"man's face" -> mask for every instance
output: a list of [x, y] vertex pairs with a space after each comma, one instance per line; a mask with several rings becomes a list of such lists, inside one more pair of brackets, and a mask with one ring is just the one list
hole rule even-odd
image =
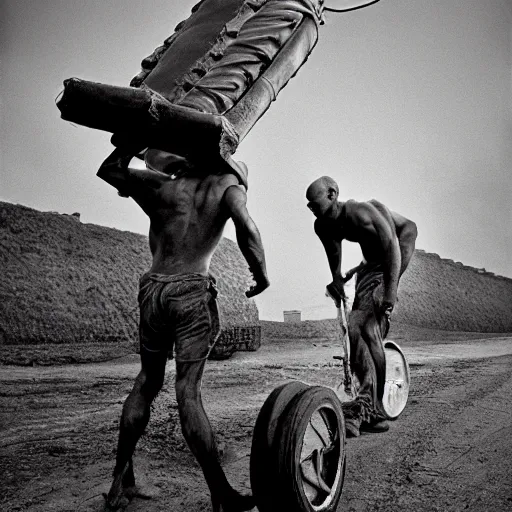
[[328, 197], [328, 192], [325, 188], [315, 187], [311, 187], [307, 192], [306, 197], [308, 201], [307, 206], [311, 211], [317, 218], [324, 217], [331, 209], [333, 204], [333, 200]]

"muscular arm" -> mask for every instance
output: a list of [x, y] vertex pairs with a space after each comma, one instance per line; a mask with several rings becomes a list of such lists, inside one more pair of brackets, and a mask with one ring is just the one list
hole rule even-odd
[[103, 163], [98, 172], [98, 176], [117, 189], [120, 196], [125, 197], [132, 197], [148, 215], [155, 196], [155, 192], [165, 183], [181, 172], [190, 169], [191, 164], [187, 159], [178, 155], [155, 149], [147, 149], [136, 155], [131, 152], [127, 152], [117, 147]]
[[161, 186], [171, 178], [168, 175], [160, 171], [147, 168], [144, 163], [132, 162], [126, 170], [126, 175], [127, 191], [129, 195], [142, 209], [150, 218], [155, 206], [155, 200]]
[[400, 277], [408, 266], [415, 249], [415, 244], [418, 232], [416, 224], [412, 221], [394, 212], [391, 212], [395, 224], [400, 248], [401, 258]]
[[342, 254], [341, 241], [335, 240], [333, 236], [321, 221], [317, 219], [314, 225], [315, 232], [323, 244], [327, 257], [331, 273], [334, 281], [328, 285], [327, 289], [337, 306], [340, 301], [346, 298], [343, 285], [344, 283], [341, 273]]
[[119, 195], [123, 197], [132, 197], [149, 216], [150, 206], [154, 198], [155, 192], [166, 181], [171, 178], [165, 173], [160, 171], [147, 168], [144, 162], [134, 158], [132, 154], [123, 152], [121, 149], [116, 149], [104, 162], [97, 174], [101, 178], [111, 185], [117, 188]]
[[256, 284], [249, 289], [246, 293], [247, 298], [254, 296], [265, 290], [269, 285], [269, 281], [267, 275], [264, 250], [260, 234], [256, 225], [250, 216], [246, 206], [246, 194], [242, 186], [234, 185], [228, 188], [224, 195], [223, 200], [235, 225], [238, 246], [247, 262], [255, 280]]
[[349, 281], [356, 273], [363, 269], [366, 264], [367, 263], [363, 260], [362, 262], [345, 273], [345, 275], [343, 279], [345, 283]]
[[316, 233], [323, 245], [326, 253], [333, 280], [341, 280], [341, 269], [342, 255], [341, 242], [334, 239], [334, 238], [320, 221], [317, 219], [314, 224], [315, 233]]

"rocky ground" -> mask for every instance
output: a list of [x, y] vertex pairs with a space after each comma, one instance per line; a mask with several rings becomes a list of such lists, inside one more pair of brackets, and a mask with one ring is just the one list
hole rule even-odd
[[[439, 336], [431, 342], [399, 340], [411, 365], [411, 390], [407, 408], [387, 433], [362, 436], [347, 442], [347, 472], [339, 511], [506, 511], [512, 508], [512, 337], [460, 336], [443, 343]], [[114, 361], [76, 365], [22, 367], [0, 366], [0, 472], [3, 476], [0, 509], [4, 511], [101, 511], [103, 504], [102, 493], [108, 490], [113, 464], [118, 423], [122, 404], [140, 367], [136, 355], [130, 355]], [[223, 464], [231, 481], [241, 490], [249, 491], [249, 460], [253, 426], [264, 400], [277, 385], [292, 378], [333, 387], [340, 379], [340, 364], [331, 357], [339, 351], [334, 343], [297, 340], [289, 343], [267, 342], [256, 353], [236, 353], [231, 360], [208, 362], [203, 388], [204, 402], [222, 450]], [[134, 462], [139, 483], [154, 496], [151, 500], [134, 499], [127, 512], [186, 511], [210, 511], [209, 495], [200, 470], [186, 446], [180, 430], [173, 388], [174, 368], [169, 364], [165, 387], [155, 402], [149, 426], [137, 449]]]

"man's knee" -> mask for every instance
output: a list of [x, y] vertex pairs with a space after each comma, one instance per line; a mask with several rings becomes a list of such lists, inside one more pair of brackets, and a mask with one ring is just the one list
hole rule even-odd
[[374, 358], [381, 353], [384, 357], [383, 344], [383, 340], [379, 325], [375, 322], [368, 322], [361, 330], [361, 336], [365, 343], [369, 348]]
[[360, 335], [360, 330], [359, 325], [353, 322], [349, 322], [348, 325], [348, 330], [349, 338], [350, 340], [355, 339]]
[[144, 368], [137, 378], [142, 393], [146, 399], [153, 400], [161, 389], [165, 379], [165, 366], [155, 366]]
[[359, 315], [352, 313], [349, 317], [347, 324], [348, 328], [349, 339], [355, 341], [359, 339], [360, 337], [362, 323]]
[[362, 357], [365, 350], [364, 342], [362, 336], [361, 327], [359, 323], [349, 323], [349, 339], [350, 347], [351, 359], [358, 360]]
[[141, 353], [142, 369], [137, 378], [136, 386], [138, 385], [142, 394], [146, 400], [152, 401], [161, 389], [165, 379], [166, 355], [162, 353], [157, 355], [151, 354], [149, 358], [147, 353]]
[[196, 379], [194, 375], [190, 373], [186, 373], [180, 377], [176, 377], [175, 388], [178, 405], [184, 404], [188, 401], [195, 401], [199, 400], [200, 396], [200, 380]]
[[144, 428], [147, 421], [146, 417], [149, 413], [144, 408], [138, 407], [133, 404], [127, 400], [124, 405], [121, 420], [121, 427], [125, 429], [139, 429]]
[[151, 403], [156, 397], [162, 388], [164, 380], [164, 376], [160, 377], [147, 382], [144, 388], [144, 394], [146, 398]]

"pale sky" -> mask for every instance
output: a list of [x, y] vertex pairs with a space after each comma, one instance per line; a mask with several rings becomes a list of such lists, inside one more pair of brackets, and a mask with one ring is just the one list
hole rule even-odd
[[[256, 299], [261, 318], [283, 320], [282, 310], [300, 309], [304, 319], [334, 317], [336, 311], [323, 293], [330, 276], [325, 254], [313, 231], [313, 217], [306, 207], [305, 190], [311, 181], [327, 173], [340, 183], [340, 200], [376, 198], [417, 223], [419, 234], [416, 247], [512, 278], [512, 146], [512, 3], [508, 0], [382, 0], [374, 6], [347, 14], [326, 14], [327, 24], [320, 27], [319, 42], [309, 59], [240, 146], [234, 158], [245, 161], [250, 170], [249, 209], [260, 230], [266, 250], [271, 288]], [[80, 212], [82, 221], [147, 234], [148, 221], [133, 201], [118, 197], [115, 190], [94, 175], [111, 148], [108, 134], [63, 122], [54, 103], [65, 78], [74, 77], [116, 85], [126, 85], [139, 72], [140, 62], [169, 36], [178, 22], [187, 17], [194, 1], [154, 0], [3, 0], [0, 4], [0, 69], [1, 91], [0, 199], [45, 211]], [[358, 263], [360, 254], [357, 248], [344, 242], [344, 270]], [[227, 226], [226, 235], [234, 239], [233, 226]]]

